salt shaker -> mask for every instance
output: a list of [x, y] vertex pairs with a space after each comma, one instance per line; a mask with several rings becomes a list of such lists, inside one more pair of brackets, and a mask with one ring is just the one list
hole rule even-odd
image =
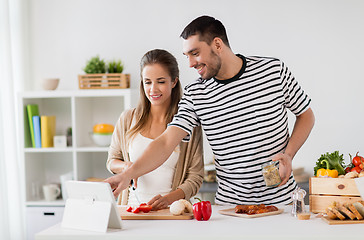
[[292, 199], [293, 201], [291, 214], [295, 217], [297, 217], [297, 214], [306, 212], [305, 207], [304, 198], [306, 194], [306, 191], [298, 187], [297, 189], [292, 192]]

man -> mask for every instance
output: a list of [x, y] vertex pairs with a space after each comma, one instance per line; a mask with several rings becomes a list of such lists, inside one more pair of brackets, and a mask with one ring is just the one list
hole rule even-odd
[[[129, 168], [122, 173], [107, 179], [113, 189], [115, 197], [129, 185], [130, 181], [160, 166], [168, 157], [181, 140], [188, 141], [193, 128], [202, 125], [215, 157], [215, 162], [218, 184], [218, 188], [215, 199], [217, 204], [287, 204], [291, 202], [291, 193], [297, 186], [292, 175], [292, 160], [295, 155], [307, 138], [314, 124], [314, 116], [310, 106], [310, 99], [299, 85], [283, 62], [275, 58], [255, 57], [246, 57], [233, 53], [230, 47], [224, 26], [220, 21], [208, 16], [202, 16], [192, 21], [183, 31], [181, 35], [183, 39], [183, 52], [188, 58], [190, 67], [195, 68], [201, 77], [186, 87], [178, 112], [163, 134], [152, 142], [138, 160]], [[265, 186], [262, 174], [262, 165], [270, 161], [279, 161], [279, 170], [282, 181], [278, 187], [270, 188]], [[291, 136], [289, 137], [287, 108], [296, 115], [296, 122]]]

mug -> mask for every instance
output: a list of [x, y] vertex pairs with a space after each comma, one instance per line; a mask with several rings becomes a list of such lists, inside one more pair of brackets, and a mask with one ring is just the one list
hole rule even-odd
[[60, 187], [56, 184], [46, 184], [48, 185], [43, 185], [43, 190], [44, 196], [46, 201], [55, 201], [60, 194], [61, 192]]

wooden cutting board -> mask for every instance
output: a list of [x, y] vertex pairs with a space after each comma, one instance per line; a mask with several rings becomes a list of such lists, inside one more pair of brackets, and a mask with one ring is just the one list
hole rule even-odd
[[342, 220], [334, 219], [336, 220], [330, 219], [326, 216], [321, 218], [323, 219], [323, 220], [330, 225], [345, 224], [363, 224], [364, 222], [364, 220]]
[[181, 215], [176, 216], [170, 213], [169, 208], [156, 211], [151, 211], [147, 213], [140, 212], [138, 213], [127, 212], [126, 210], [127, 206], [118, 206], [118, 210], [122, 220], [189, 220], [194, 218], [193, 213], [185, 213]]
[[219, 210], [219, 212], [220, 214], [232, 216], [246, 218], [254, 218], [267, 216], [276, 215], [281, 213], [285, 210], [281, 209], [278, 209], [278, 211], [269, 212], [265, 213], [255, 214], [250, 215], [246, 214], [239, 213], [235, 213], [235, 208], [228, 208], [230, 209]]

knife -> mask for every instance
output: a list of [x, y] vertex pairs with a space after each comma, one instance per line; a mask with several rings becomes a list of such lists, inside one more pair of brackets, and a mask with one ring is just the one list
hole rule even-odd
[[131, 180], [131, 184], [133, 192], [133, 193], [136, 199], [140, 206], [141, 202], [140, 201], [137, 193], [136, 190], [133, 179]]

